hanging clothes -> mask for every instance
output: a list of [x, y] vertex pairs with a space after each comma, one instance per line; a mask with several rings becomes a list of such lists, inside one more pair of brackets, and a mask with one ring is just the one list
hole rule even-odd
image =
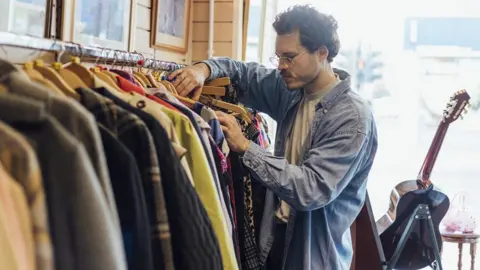
[[31, 230], [32, 225], [27, 204], [27, 200], [20, 185], [13, 179], [10, 176], [0, 163], [0, 215], [1, 219], [0, 224], [0, 247], [1, 255], [0, 266], [4, 269], [23, 269], [27, 270], [31, 269], [35, 269], [35, 265], [33, 232]]
[[[0, 119], [4, 121], [27, 137], [35, 150], [41, 166], [43, 183], [46, 191], [50, 226], [53, 233], [52, 238], [54, 246], [64, 247], [55, 251], [55, 264], [57, 269], [75, 269], [79, 267], [85, 269], [126, 269], [123, 246], [115, 220], [112, 215], [108, 202], [83, 144], [71, 135], [60, 123], [47, 113], [44, 105], [40, 102], [19, 97], [13, 94], [2, 93], [0, 97]], [[75, 223], [71, 222], [71, 216], [75, 216]], [[95, 245], [91, 245], [94, 238]], [[112, 217], [106, 219], [104, 216]]]
[[[40, 167], [37, 158], [33, 149], [22, 135], [0, 120], [0, 162], [7, 173], [22, 186], [28, 204], [31, 223], [30, 231], [32, 232], [35, 246], [35, 262], [38, 270], [54, 269], [53, 247], [52, 246], [45, 201], [45, 194]], [[11, 268], [1, 268], [5, 270]]]
[[138, 163], [147, 207], [149, 215], [150, 225], [149, 229], [151, 242], [154, 265], [158, 267], [165, 263], [164, 269], [171, 269], [172, 260], [169, 227], [168, 222], [160, 179], [160, 171], [156, 148], [153, 137], [145, 123], [137, 116], [119, 107], [113, 102], [95, 93], [88, 89], [76, 89], [80, 95], [82, 104], [91, 111], [98, 121], [114, 134], [118, 136], [119, 140], [131, 151]]
[[[241, 158], [229, 149], [213, 107], [185, 100], [177, 96], [173, 86], [164, 81], [160, 82], [151, 74], [142, 74], [125, 69], [100, 74], [102, 69], [89, 69], [77, 63], [74, 69], [69, 69], [69, 77], [62, 77], [63, 72], [51, 68], [58, 78], [43, 84], [34, 83], [31, 74], [6, 61], [0, 61], [0, 269], [21, 270], [85, 269], [94, 270], [217, 270], [262, 269], [258, 256], [257, 237], [259, 223], [257, 209], [261, 203], [256, 200], [256, 184], [241, 163]], [[242, 124], [248, 138], [265, 145], [261, 124], [253, 119], [252, 125]], [[147, 85], [161, 85], [160, 88], [146, 89]]]
[[[203, 203], [206, 207], [207, 213], [211, 220], [219, 241], [220, 247], [222, 253], [223, 263], [226, 269], [233, 269], [236, 264], [235, 253], [233, 248], [233, 244], [230, 237], [225, 237], [230, 234], [225, 220], [225, 216], [222, 213], [221, 201], [219, 198], [218, 191], [214, 177], [209, 164], [208, 159], [200, 139], [196, 134], [192, 122], [184, 115], [179, 114], [169, 108], [161, 107], [162, 111], [169, 116], [175, 125], [176, 131], [182, 146], [189, 150], [186, 154], [187, 161], [191, 170], [196, 189]], [[99, 90], [102, 94], [116, 102], [121, 103], [126, 102], [118, 97], [124, 97], [128, 103], [123, 106], [130, 107], [140, 104], [140, 109], [144, 109], [147, 102], [137, 102], [140, 100], [135, 99], [136, 95], [121, 95], [113, 93], [103, 88]], [[129, 91], [126, 88], [124, 90]]]

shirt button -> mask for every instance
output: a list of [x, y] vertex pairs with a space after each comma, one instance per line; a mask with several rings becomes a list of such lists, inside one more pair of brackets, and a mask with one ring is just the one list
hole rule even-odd
[[142, 109], [146, 107], [146, 105], [145, 101], [141, 100], [142, 101], [138, 101], [136, 105], [138, 109], [139, 108]]

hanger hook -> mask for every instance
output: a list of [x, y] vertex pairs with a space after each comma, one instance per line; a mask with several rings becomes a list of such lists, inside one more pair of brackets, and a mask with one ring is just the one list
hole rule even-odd
[[100, 51], [99, 57], [98, 55], [95, 61], [94, 67], [96, 67], [99, 61], [102, 57], [103, 55], [104, 50], [105, 52], [105, 48], [102, 48], [101, 53]]
[[130, 65], [131, 63], [131, 68], [133, 72], [133, 69], [137, 64], [135, 56], [135, 54], [131, 52], [129, 52], [130, 59], [129, 60], [131, 61]]
[[65, 44], [61, 43], [61, 48], [60, 52], [57, 56], [56, 62], [60, 62], [61, 60], [61, 58], [65, 52]]
[[144, 63], [145, 65], [145, 60], [144, 56], [140, 53], [138, 53], [135, 51], [134, 52], [135, 59], [134, 60], [134, 66], [137, 67], [138, 70], [143, 67]]
[[80, 61], [81, 62], [84, 55], [84, 50], [83, 45], [77, 43], [79, 47], [80, 53], [79, 59]]
[[118, 58], [119, 51], [115, 50], [114, 51], [114, 59], [112, 64], [111, 69], [114, 69], [115, 65], [117, 61], [117, 56]]
[[5, 48], [3, 44], [1, 47], [0, 45], [0, 48], [3, 52], [5, 54], [5, 58], [7, 58], [8, 54], [8, 52]]
[[107, 66], [108, 57], [110, 53], [110, 52], [114, 51], [111, 49], [106, 49], [109, 50], [106, 54], [104, 58], [104, 62], [103, 63], [105, 64], [103, 64], [106, 68]]
[[[151, 66], [152, 60], [148, 58], [146, 58], [144, 62], [144, 63], [143, 67], [147, 68], [147, 74], [150, 74], [151, 72]], [[150, 61], [150, 62], [148, 65], [147, 62]]]
[[122, 49], [119, 53], [119, 59], [118, 59], [120, 63], [119, 62], [120, 67], [123, 71], [124, 67], [125, 59], [125, 51], [123, 50]]

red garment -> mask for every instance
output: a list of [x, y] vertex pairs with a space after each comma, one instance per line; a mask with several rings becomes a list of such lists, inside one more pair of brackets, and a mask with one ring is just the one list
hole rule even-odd
[[153, 100], [162, 105], [177, 112], [181, 112], [179, 110], [169, 103], [160, 98], [156, 97], [157, 96], [147, 94], [147, 97], [152, 100]]
[[139, 86], [120, 76], [116, 76], [118, 84], [119, 87], [123, 90], [127, 92], [135, 92], [142, 95], [146, 95], [146, 93], [143, 88]]

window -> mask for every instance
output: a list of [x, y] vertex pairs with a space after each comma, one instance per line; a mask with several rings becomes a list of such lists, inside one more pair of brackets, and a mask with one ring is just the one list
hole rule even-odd
[[3, 12], [3, 14], [0, 19], [0, 31], [12, 32], [18, 34], [39, 37], [45, 37], [46, 0], [2, 0], [0, 3], [0, 7]]
[[113, 48], [113, 49], [128, 50], [128, 46], [130, 22], [129, 21], [131, 0], [75, 0], [75, 15], [73, 41], [85, 45]]

